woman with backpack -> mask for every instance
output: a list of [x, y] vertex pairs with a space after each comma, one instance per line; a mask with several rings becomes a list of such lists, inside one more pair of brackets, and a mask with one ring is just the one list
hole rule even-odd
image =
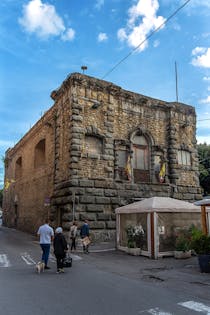
[[57, 265], [57, 273], [63, 273], [64, 271], [63, 267], [64, 261], [68, 247], [65, 237], [63, 234], [63, 230], [61, 227], [57, 227], [55, 231], [55, 236], [53, 241], [54, 253], [56, 257]]

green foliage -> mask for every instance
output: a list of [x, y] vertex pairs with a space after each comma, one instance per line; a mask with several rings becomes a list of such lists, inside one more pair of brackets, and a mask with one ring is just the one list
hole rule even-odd
[[191, 250], [190, 249], [190, 243], [187, 239], [186, 240], [184, 236], [180, 236], [176, 239], [175, 248], [178, 251], [183, 251], [183, 252]]
[[206, 235], [200, 230], [193, 226], [191, 229], [191, 249], [193, 249], [194, 250], [196, 254], [201, 255], [210, 254], [210, 235]]
[[181, 230], [177, 236], [175, 242], [175, 248], [177, 251], [181, 251], [185, 252], [190, 250], [191, 248], [191, 238], [190, 231], [188, 230]]
[[130, 248], [134, 248], [136, 247], [141, 248], [143, 243], [144, 231], [141, 225], [138, 225], [134, 226], [130, 225], [126, 227], [127, 239], [127, 247]]
[[2, 207], [3, 197], [3, 189], [1, 189], [0, 192], [0, 207]]
[[130, 248], [135, 248], [136, 246], [135, 241], [131, 240], [133, 239], [128, 239], [127, 243], [127, 247]]
[[204, 190], [204, 194], [210, 194], [210, 145], [208, 145], [205, 143], [203, 144], [201, 144], [197, 145], [199, 160], [199, 167], [200, 177], [199, 175], [200, 183], [201, 186]]

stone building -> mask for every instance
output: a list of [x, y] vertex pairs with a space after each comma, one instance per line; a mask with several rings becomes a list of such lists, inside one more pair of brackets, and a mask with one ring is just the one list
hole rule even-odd
[[80, 223], [84, 218], [88, 219], [92, 233], [96, 240], [104, 240], [113, 239], [115, 234], [115, 208], [135, 201], [154, 196], [167, 196], [192, 202], [201, 198], [201, 190], [199, 185], [198, 160], [195, 135], [196, 127], [196, 116], [194, 107], [176, 102], [166, 102], [128, 91], [124, 90], [117, 85], [78, 73], [72, 73], [62, 84], [59, 88], [51, 93], [54, 104], [17, 144], [6, 152], [5, 163], [4, 225], [11, 226], [33, 233], [42, 222], [45, 216], [49, 215], [54, 226], [62, 225], [64, 229], [68, 230], [73, 217]]

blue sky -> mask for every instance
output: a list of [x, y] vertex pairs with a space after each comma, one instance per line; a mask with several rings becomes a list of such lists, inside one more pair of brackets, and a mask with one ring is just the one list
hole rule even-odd
[[[50, 97], [51, 91], [59, 87], [64, 79], [72, 72], [81, 72], [81, 66], [85, 64], [88, 68], [86, 74], [100, 79], [120, 61], [133, 51], [131, 55], [104, 78], [128, 90], [167, 101], [176, 101], [175, 66], [175, 60], [177, 64], [179, 101], [191, 105], [195, 106], [198, 120], [197, 127], [197, 142], [210, 144], [210, 0], [192, 0], [160, 29], [151, 36], [148, 40], [144, 40], [186, 1], [182, 0], [32, 0], [1, 0], [0, 5], [0, 89], [0, 157], [4, 156], [6, 149], [13, 147], [30, 128], [53, 103]], [[3, 182], [3, 164], [0, 160], [0, 187]]]

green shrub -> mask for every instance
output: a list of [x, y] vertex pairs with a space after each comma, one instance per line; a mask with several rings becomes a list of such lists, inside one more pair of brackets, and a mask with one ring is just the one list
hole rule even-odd
[[177, 236], [175, 242], [175, 250], [180, 251], [181, 251], [185, 252], [190, 250], [191, 248], [191, 238], [190, 231], [188, 230], [181, 230]]
[[206, 235], [200, 230], [195, 227], [192, 227], [191, 230], [191, 249], [193, 249], [197, 255], [203, 255], [210, 254], [210, 235]]

